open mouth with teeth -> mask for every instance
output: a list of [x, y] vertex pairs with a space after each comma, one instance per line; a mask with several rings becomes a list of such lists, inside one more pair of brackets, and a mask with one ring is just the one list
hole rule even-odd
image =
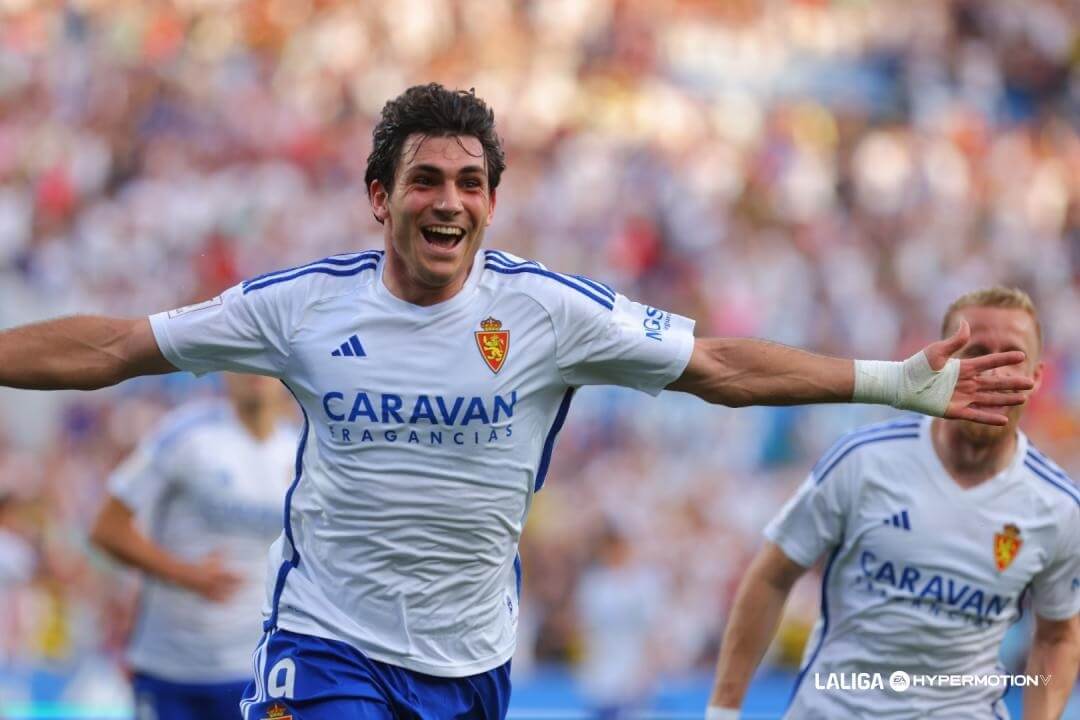
[[464, 238], [465, 232], [462, 228], [445, 225], [432, 225], [421, 228], [421, 232], [428, 244], [443, 249], [451, 249], [457, 246], [460, 241]]

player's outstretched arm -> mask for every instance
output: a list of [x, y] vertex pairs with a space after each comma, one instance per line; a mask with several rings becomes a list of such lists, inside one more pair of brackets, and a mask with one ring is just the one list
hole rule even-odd
[[19, 327], [0, 332], [0, 385], [29, 389], [70, 389], [91, 390], [115, 384], [131, 377], [172, 372], [177, 370], [160, 352], [147, 318], [130, 319], [95, 316], [72, 316]]
[[[753, 675], [773, 638], [791, 588], [807, 569], [793, 561], [774, 543], [768, 542], [758, 554], [740, 584], [722, 641], [714, 685], [709, 702], [709, 716], [723, 718], [724, 714], [720, 709], [736, 710], [740, 707]], [[729, 712], [730, 718], [738, 717]]]
[[1025, 687], [1023, 698], [1023, 720], [1057, 720], [1063, 713], [1072, 690], [1075, 686], [1080, 666], [1080, 615], [1063, 620], [1049, 620], [1036, 615], [1036, 627], [1025, 674], [1051, 676], [1049, 683]]
[[1024, 361], [1023, 352], [1006, 352], [959, 360], [950, 358], [966, 344], [970, 331], [965, 322], [952, 337], [931, 344], [904, 362], [855, 361], [816, 355], [805, 351], [755, 339], [729, 338], [697, 339], [686, 371], [667, 389], [693, 393], [710, 402], [736, 407], [755, 405], [786, 405], [841, 402], [885, 404], [926, 414], [999, 425], [1008, 423], [1000, 407], [1022, 404], [1033, 386], [1031, 378], [986, 372]]
[[160, 580], [186, 589], [212, 601], [221, 602], [228, 599], [240, 584], [241, 578], [223, 566], [220, 558], [212, 554], [197, 562], [188, 562], [158, 545], [140, 531], [136, 524], [132, 510], [115, 497], [109, 497], [97, 516], [90, 536], [91, 542], [124, 564], [148, 574]]

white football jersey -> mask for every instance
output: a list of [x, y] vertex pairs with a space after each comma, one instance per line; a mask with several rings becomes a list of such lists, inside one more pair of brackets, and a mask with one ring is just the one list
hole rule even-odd
[[[842, 717], [907, 718], [1007, 718], [1002, 686], [911, 687], [901, 693], [890, 688], [889, 678], [896, 669], [912, 674], [999, 675], [998, 652], [1007, 627], [1020, 617], [1022, 596], [1029, 591], [1034, 612], [1048, 619], [1065, 619], [1080, 611], [1080, 490], [1020, 432], [1014, 459], [1005, 471], [970, 489], [962, 489], [945, 470], [930, 440], [931, 418], [907, 417], [858, 430], [846, 436], [824, 455], [801, 488], [766, 529], [766, 536], [797, 564], [809, 566], [828, 553], [821, 592], [821, 614], [808, 643], [787, 718], [831, 720]], [[828, 674], [851, 687], [857, 673], [881, 673], [884, 688], [852, 689], [829, 687]]]
[[251, 676], [251, 649], [261, 634], [259, 615], [264, 596], [266, 550], [280, 533], [285, 493], [295, 473], [296, 428], [283, 422], [262, 442], [253, 437], [236, 417], [228, 401], [211, 401], [185, 406], [169, 414], [158, 429], [117, 468], [109, 479], [109, 493], [133, 510], [148, 536], [169, 552], [195, 562], [211, 552], [221, 553], [223, 565], [245, 578], [236, 593], [223, 603], [211, 602], [190, 591], [148, 577], [144, 583], [129, 649], [129, 661], [135, 670], [177, 683], [213, 683], [242, 680]]
[[541, 487], [575, 388], [587, 384], [619, 384], [656, 394], [682, 374], [693, 347], [691, 320], [631, 301], [594, 280], [552, 272], [540, 264], [491, 250], [479, 253], [462, 290], [447, 301], [423, 308], [392, 296], [382, 280], [383, 252], [375, 251], [339, 256], [250, 280], [205, 303], [150, 317], [161, 352], [177, 367], [197, 373], [218, 370], [262, 373], [283, 379], [305, 414], [298, 476], [288, 494], [285, 531], [271, 551], [266, 625], [347, 642], [375, 660], [438, 676], [459, 677], [486, 671], [505, 663], [514, 652], [520, 579], [517, 545], [533, 495]]

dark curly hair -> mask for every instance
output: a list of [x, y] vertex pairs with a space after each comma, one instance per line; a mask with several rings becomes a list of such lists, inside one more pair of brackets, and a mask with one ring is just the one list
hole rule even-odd
[[373, 149], [367, 160], [365, 184], [369, 191], [373, 180], [378, 179], [388, 192], [392, 189], [404, 141], [413, 133], [436, 137], [455, 136], [475, 136], [481, 143], [487, 168], [489, 188], [493, 190], [497, 187], [506, 164], [501, 142], [495, 131], [494, 112], [471, 90], [450, 90], [437, 83], [410, 87], [398, 97], [387, 102], [381, 111], [381, 118], [373, 130]]

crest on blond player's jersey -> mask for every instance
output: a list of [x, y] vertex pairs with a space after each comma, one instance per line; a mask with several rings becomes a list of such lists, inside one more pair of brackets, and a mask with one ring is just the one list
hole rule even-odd
[[502, 322], [492, 317], [488, 317], [480, 323], [482, 330], [475, 332], [477, 345], [483, 360], [494, 373], [498, 373], [505, 362], [509, 349], [509, 330], [502, 330]]
[[995, 533], [994, 538], [994, 556], [996, 565], [999, 572], [1006, 570], [1012, 563], [1021, 548], [1023, 541], [1020, 536], [1020, 530], [1015, 524], [1007, 523], [1001, 532]]
[[269, 708], [266, 715], [262, 720], [292, 720], [292, 716], [286, 707], [280, 704], [275, 704]]

